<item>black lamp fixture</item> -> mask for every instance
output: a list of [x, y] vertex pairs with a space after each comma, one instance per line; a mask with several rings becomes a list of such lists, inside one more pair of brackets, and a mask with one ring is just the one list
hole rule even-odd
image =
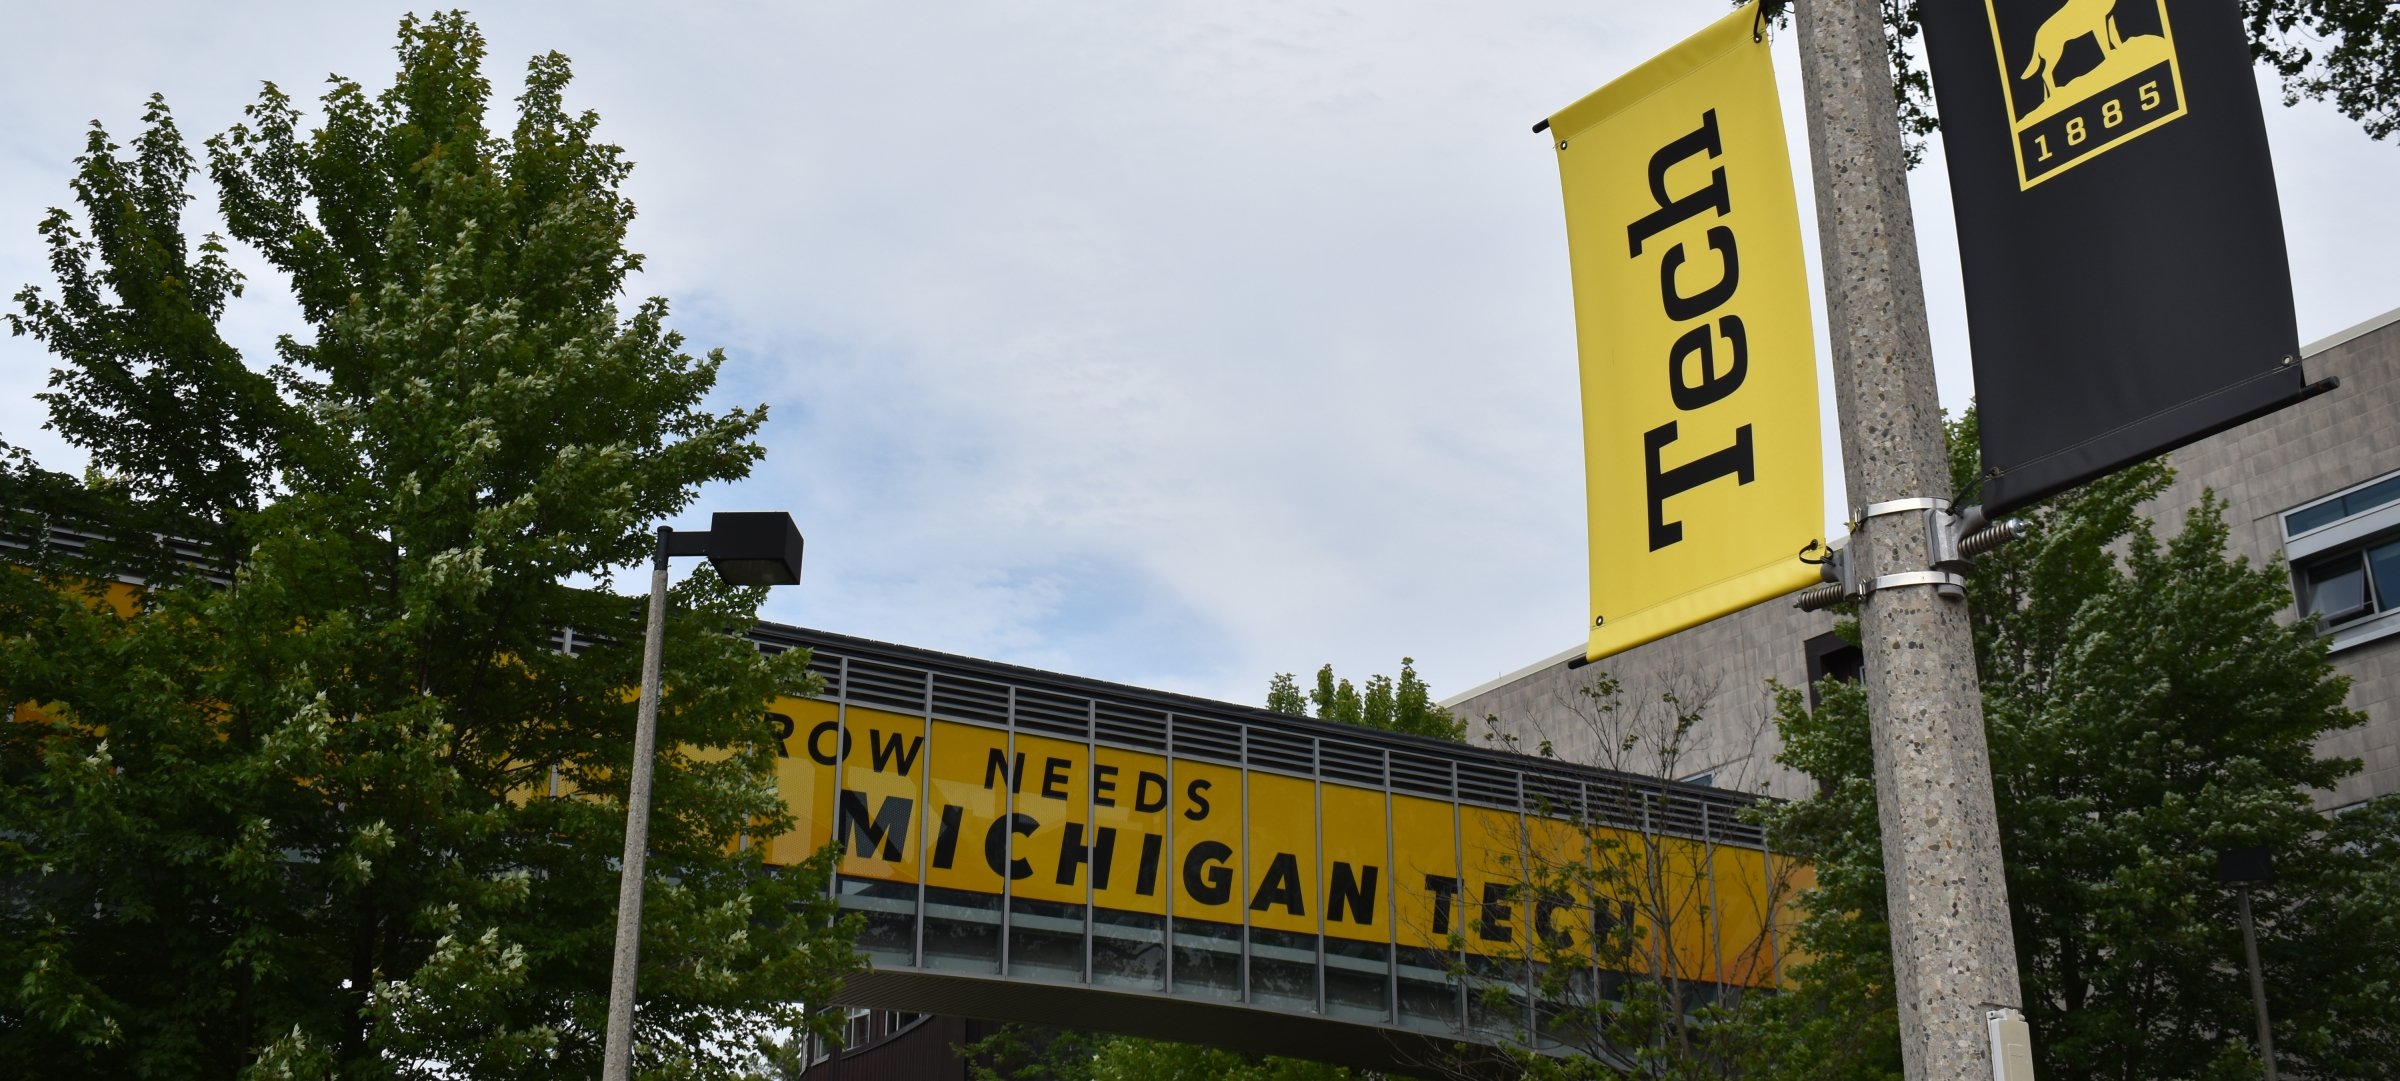
[[647, 619], [632, 766], [626, 802], [627, 818], [603, 1067], [603, 1081], [628, 1081], [631, 1075], [633, 1010], [639, 947], [657, 716], [661, 686], [662, 649], [669, 561], [673, 556], [706, 556], [726, 582], [749, 587], [797, 584], [800, 579], [804, 539], [790, 515], [783, 512], [719, 512], [712, 515], [710, 530], [678, 532], [667, 526], [658, 527]]
[[800, 581], [804, 539], [790, 515], [784, 512], [717, 512], [711, 516], [711, 528], [706, 531], [677, 531], [661, 526], [659, 562], [671, 556], [707, 556], [719, 575], [731, 584], [746, 586], [794, 585]]

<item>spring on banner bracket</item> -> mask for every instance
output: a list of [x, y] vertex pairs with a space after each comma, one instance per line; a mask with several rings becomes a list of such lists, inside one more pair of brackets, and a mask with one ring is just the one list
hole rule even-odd
[[[2016, 518], [1991, 524], [1980, 505], [1954, 513], [1948, 500], [1932, 497], [1912, 497], [1869, 504], [1852, 515], [1849, 540], [1820, 564], [1825, 583], [1799, 592], [1795, 606], [1804, 610], [1820, 610], [1882, 589], [1931, 584], [1945, 600], [1963, 599], [1973, 558], [2030, 532], [2026, 523]], [[1861, 529], [1869, 519], [1906, 514], [1918, 515], [1924, 527], [1929, 566], [1878, 574]]]

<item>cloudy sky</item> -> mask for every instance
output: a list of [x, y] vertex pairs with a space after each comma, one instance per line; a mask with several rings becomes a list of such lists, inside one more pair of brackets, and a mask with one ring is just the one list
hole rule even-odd
[[[650, 259], [634, 289], [667, 297], [692, 344], [728, 350], [724, 402], [770, 404], [766, 464], [748, 483], [706, 491], [687, 525], [714, 509], [790, 508], [808, 536], [807, 583], [770, 601], [770, 619], [1237, 701], [1258, 701], [1271, 671], [1392, 671], [1404, 654], [1446, 695], [1580, 643], [1586, 603], [1579, 424], [1567, 269], [1554, 156], [1528, 125], [1716, 17], [1717, 0], [1451, 3], [730, 3], [680, 4], [528, 3], [478, 10], [502, 98], [514, 95], [527, 56], [556, 49], [576, 62], [569, 105], [593, 109], [636, 161], [634, 246]], [[332, 72], [387, 86], [398, 6], [316, 3], [118, 4], [15, 5], [0, 62], [0, 287], [47, 281], [34, 222], [59, 203], [89, 121], [131, 135], [150, 91], [163, 92], [194, 139], [226, 129], [265, 80], [312, 99]], [[2283, 108], [2264, 82], [2304, 341], [2400, 306], [2400, 146], [2374, 143], [2324, 105]], [[1956, 409], [1972, 396], [1949, 204], [1938, 151], [1913, 179], [1944, 403]], [[60, 469], [81, 461], [39, 425], [48, 356], [25, 339], [0, 339], [0, 433]], [[279, 284], [260, 272], [226, 332], [254, 352], [299, 323]], [[1796, 57], [1788, 31], [1776, 46], [1798, 175], [1807, 176]]]

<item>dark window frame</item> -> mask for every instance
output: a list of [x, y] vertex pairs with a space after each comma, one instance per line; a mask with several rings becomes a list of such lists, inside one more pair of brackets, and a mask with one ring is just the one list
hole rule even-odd
[[1855, 682], [1863, 680], [1863, 649], [1830, 630], [1804, 641], [1809, 701], [1812, 710], [1821, 706], [1818, 682], [1829, 676], [1842, 681]]
[[2379, 476], [2282, 512], [2275, 517], [2282, 530], [2295, 611], [2334, 637], [2332, 649], [2339, 650], [2400, 631], [2400, 471]]

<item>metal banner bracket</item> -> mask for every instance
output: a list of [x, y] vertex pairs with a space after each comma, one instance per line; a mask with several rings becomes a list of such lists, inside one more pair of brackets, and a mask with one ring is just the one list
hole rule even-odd
[[[1822, 563], [1821, 574], [1827, 584], [1801, 591], [1795, 606], [1814, 611], [1885, 589], [1932, 585], [1942, 598], [1955, 601], [1963, 598], [1973, 557], [2026, 534], [2030, 528], [2019, 519], [1990, 524], [1980, 505], [1955, 512], [1949, 500], [1936, 497], [1910, 497], [1871, 503], [1853, 512], [1848, 542]], [[1876, 560], [1864, 540], [1863, 524], [1872, 519], [1904, 515], [1918, 516], [1925, 531], [1928, 566], [1877, 573]]]

